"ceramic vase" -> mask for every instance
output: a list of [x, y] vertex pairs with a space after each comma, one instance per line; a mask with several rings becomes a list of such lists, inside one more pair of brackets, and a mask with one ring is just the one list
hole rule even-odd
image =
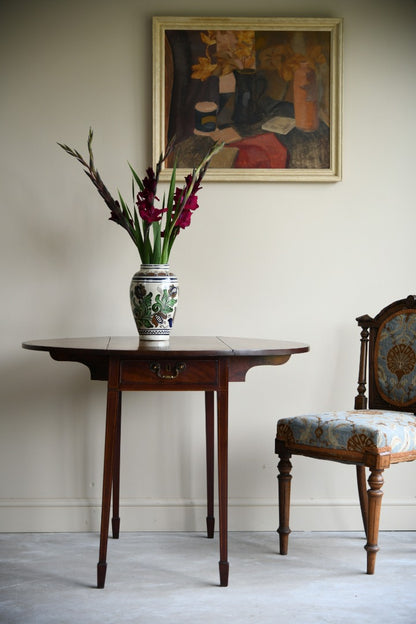
[[142, 264], [139, 271], [132, 277], [130, 288], [130, 295], [131, 307], [138, 331], [141, 340], [154, 341], [169, 341], [170, 333], [173, 324], [178, 298], [178, 281], [176, 276], [170, 272], [169, 264]]
[[260, 104], [261, 99], [267, 87], [267, 82], [265, 77], [261, 74], [257, 73], [255, 69], [247, 69], [243, 70], [235, 70], [234, 73], [236, 82], [235, 89], [235, 106], [233, 120], [236, 124], [252, 124], [256, 123], [262, 119], [263, 115]]

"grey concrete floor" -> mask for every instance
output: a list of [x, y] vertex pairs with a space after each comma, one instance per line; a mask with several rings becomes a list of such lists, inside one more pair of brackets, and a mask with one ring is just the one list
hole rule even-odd
[[277, 555], [277, 534], [270, 532], [237, 532], [229, 534], [230, 583], [227, 589], [218, 585], [218, 535], [212, 541], [198, 533], [122, 533], [119, 540], [109, 540], [106, 588], [95, 589], [95, 574], [98, 555], [98, 535], [93, 533], [49, 534], [0, 534], [0, 624], [119, 624], [123, 623], [148, 624], [282, 623], [297, 624], [390, 623], [416, 624], [416, 532], [381, 532], [379, 542], [380, 547], [374, 576], [365, 575], [364, 537], [362, 533], [291, 533], [288, 557]]

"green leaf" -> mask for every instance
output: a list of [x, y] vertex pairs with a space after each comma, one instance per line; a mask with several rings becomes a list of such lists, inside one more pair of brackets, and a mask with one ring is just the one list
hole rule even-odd
[[178, 227], [174, 229], [170, 238], [168, 249], [168, 258], [169, 256], [174, 242], [176, 238], [179, 233], [179, 229]]
[[144, 263], [151, 263], [152, 253], [152, 248], [150, 238], [150, 225], [146, 224], [144, 232], [144, 251], [142, 259], [143, 264]]
[[152, 224], [153, 234], [153, 244], [152, 263], [159, 264], [161, 261], [161, 222], [155, 222]]
[[176, 177], [177, 164], [176, 159], [173, 168], [170, 183], [168, 197], [168, 210], [172, 210], [174, 194], [175, 193]]
[[122, 208], [124, 215], [132, 221], [133, 221], [132, 215], [129, 208], [127, 204], [121, 195], [120, 191], [118, 191], [118, 194]]
[[138, 175], [133, 168], [130, 163], [128, 163], [134, 179], [138, 185], [141, 191], [145, 190], [144, 189], [144, 186], [141, 180]]
[[162, 253], [162, 257], [161, 262], [166, 263], [168, 262], [171, 246], [170, 240], [174, 224], [172, 221], [173, 201], [175, 192], [176, 178], [177, 163], [175, 159], [173, 167], [170, 183], [167, 202], [166, 225]]
[[141, 228], [139, 216], [138, 216], [136, 208], [134, 208], [134, 230], [136, 238], [136, 245], [138, 249], [140, 257], [143, 258], [144, 250], [144, 243]]

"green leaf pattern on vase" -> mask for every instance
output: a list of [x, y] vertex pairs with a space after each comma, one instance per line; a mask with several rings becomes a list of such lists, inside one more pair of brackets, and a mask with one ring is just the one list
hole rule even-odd
[[176, 276], [171, 273], [167, 264], [142, 264], [140, 269], [132, 278], [130, 289], [130, 296], [132, 311], [140, 337], [147, 340], [160, 341], [169, 339], [170, 330], [172, 326], [178, 301], [178, 281]]

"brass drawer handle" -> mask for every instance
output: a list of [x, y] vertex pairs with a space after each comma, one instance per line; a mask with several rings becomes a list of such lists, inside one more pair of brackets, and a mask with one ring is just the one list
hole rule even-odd
[[170, 364], [166, 364], [166, 371], [170, 374], [164, 374], [161, 370], [160, 363], [156, 362], [150, 363], [150, 368], [160, 379], [164, 379], [169, 380], [177, 378], [180, 372], [186, 369], [186, 364], [183, 362], [179, 362], [175, 364], [174, 368], [174, 372], [172, 373], [172, 369]]

